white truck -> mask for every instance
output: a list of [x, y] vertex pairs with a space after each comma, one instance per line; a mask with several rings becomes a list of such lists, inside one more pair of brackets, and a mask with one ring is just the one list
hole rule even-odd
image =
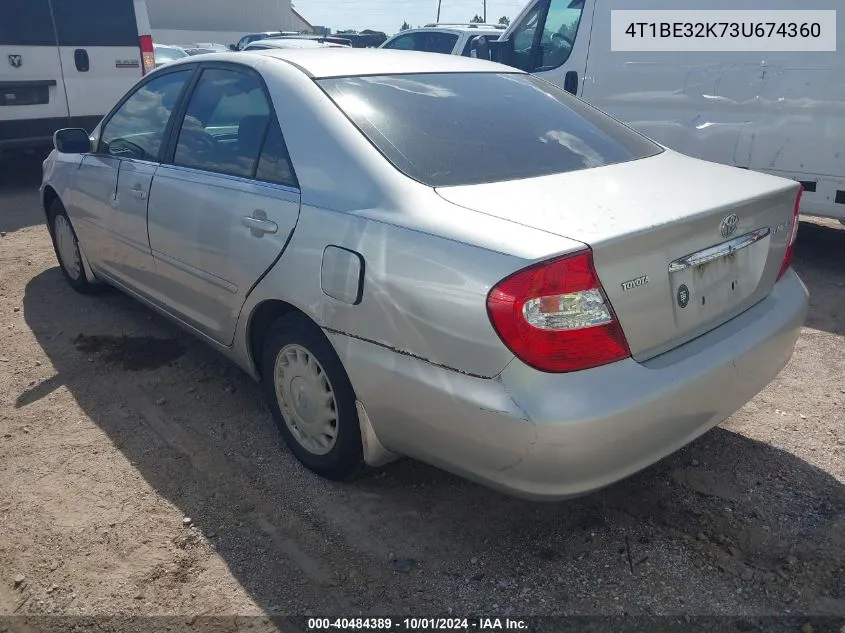
[[[718, 10], [728, 17], [733, 10], [805, 10], [793, 0], [706, 0], [532, 0], [497, 41], [478, 42], [478, 54], [535, 74], [567, 90], [668, 147], [696, 157], [794, 179], [804, 185], [801, 213], [837, 219], [845, 223], [845, 50], [821, 52], [709, 52], [690, 50], [667, 52], [615, 52], [611, 46], [611, 10]], [[845, 5], [842, 0], [815, 0], [805, 9], [837, 11], [835, 18], [838, 33], [845, 34]]]

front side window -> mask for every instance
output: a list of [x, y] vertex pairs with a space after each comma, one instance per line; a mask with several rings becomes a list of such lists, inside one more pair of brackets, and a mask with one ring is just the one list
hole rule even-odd
[[158, 161], [161, 147], [169, 119], [182, 91], [193, 72], [193, 68], [186, 69], [156, 77], [143, 85], [123, 103], [110, 119], [105, 123], [100, 137], [99, 152], [121, 157], [153, 161]]
[[[512, 34], [515, 66], [527, 72], [532, 72], [557, 68], [567, 61], [573, 49], [584, 7], [584, 0], [552, 0], [548, 3], [538, 2]], [[536, 41], [537, 28], [539, 23], [543, 23], [543, 30], [538, 43]]]
[[639, 159], [660, 153], [662, 149], [650, 140], [548, 82], [523, 73], [450, 73], [446, 74], [414, 74], [323, 79], [317, 82], [367, 138], [400, 172], [431, 187], [478, 184], [576, 171]]
[[271, 116], [271, 110], [259, 79], [251, 73], [216, 68], [203, 71], [190, 100], [185, 116], [179, 129], [174, 164], [242, 177], [253, 177]]

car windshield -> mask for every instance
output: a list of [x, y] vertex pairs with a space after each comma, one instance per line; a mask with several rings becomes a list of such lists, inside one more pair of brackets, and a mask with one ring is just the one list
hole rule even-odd
[[660, 153], [662, 148], [638, 133], [553, 85], [529, 75], [513, 73], [447, 73], [328, 78], [317, 82], [335, 103], [396, 168], [411, 178], [433, 187], [475, 184], [569, 172], [645, 158]]
[[180, 49], [156, 47], [155, 52], [155, 56], [158, 60], [165, 61], [172, 61], [186, 57], [187, 53]]

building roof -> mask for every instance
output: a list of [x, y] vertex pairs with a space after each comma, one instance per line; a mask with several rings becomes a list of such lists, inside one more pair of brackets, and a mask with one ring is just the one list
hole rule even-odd
[[295, 8], [291, 7], [291, 11], [293, 15], [303, 22], [306, 26], [313, 30], [314, 26], [299, 13]]

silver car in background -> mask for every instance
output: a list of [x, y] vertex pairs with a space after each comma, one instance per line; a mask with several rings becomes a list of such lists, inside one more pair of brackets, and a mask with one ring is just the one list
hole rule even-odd
[[349, 50], [280, 50], [206, 55], [169, 64], [146, 77], [121, 100], [90, 136], [80, 130], [62, 130], [44, 167], [43, 205], [61, 269], [72, 287], [86, 294], [114, 285], [180, 324], [261, 381], [282, 437], [300, 462], [325, 477], [340, 479], [405, 454], [515, 495], [542, 500], [560, 499], [604, 487], [663, 458], [730, 416], [769, 383], [789, 360], [808, 308], [807, 290], [790, 266], [797, 228], [798, 183], [690, 158], [663, 148], [553, 85], [511, 68], [459, 56], [365, 49]]

